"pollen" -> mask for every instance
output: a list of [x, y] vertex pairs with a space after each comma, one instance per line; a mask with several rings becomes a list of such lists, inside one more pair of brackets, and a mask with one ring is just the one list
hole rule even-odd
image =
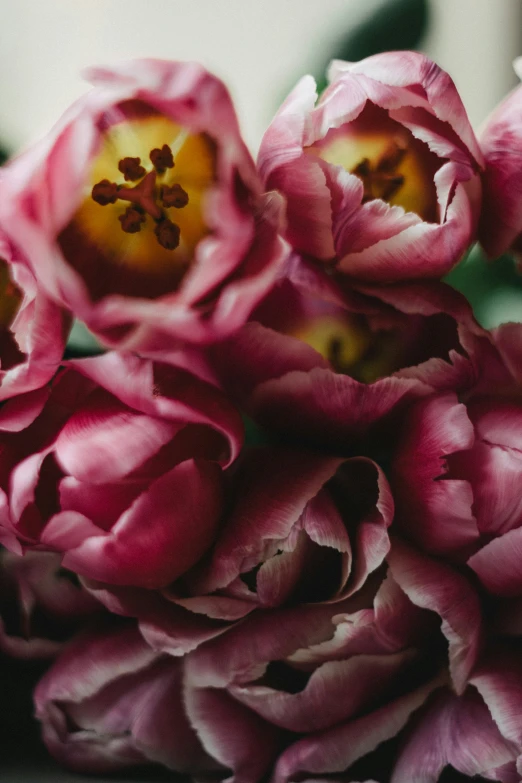
[[141, 165], [141, 159], [138, 157], [125, 157], [119, 161], [118, 170], [123, 174], [126, 181], [135, 181], [141, 179], [146, 173], [146, 169]]
[[156, 148], [151, 151], [149, 157], [153, 165], [158, 173], [164, 173], [166, 169], [174, 168], [174, 160], [172, 152], [170, 148], [167, 144], [164, 144], [161, 149]]

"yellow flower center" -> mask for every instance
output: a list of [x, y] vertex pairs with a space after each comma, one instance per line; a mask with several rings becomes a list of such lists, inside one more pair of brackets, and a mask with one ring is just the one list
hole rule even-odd
[[328, 163], [340, 166], [359, 177], [363, 184], [363, 203], [375, 199], [382, 199], [390, 204], [403, 207], [405, 211], [417, 213], [423, 220], [434, 222], [437, 218], [437, 200], [433, 177], [441, 162], [428, 148], [426, 144], [418, 140], [404, 127], [389, 118], [388, 113], [371, 104], [367, 106], [356, 120], [329, 131], [323, 140], [305, 149], [310, 154], [317, 155]]
[[[104, 264], [118, 269], [125, 275], [145, 279], [156, 278], [156, 290], [152, 294], [138, 285], [131, 293], [135, 295], [155, 295], [177, 288], [194, 257], [196, 246], [209, 232], [204, 213], [204, 197], [215, 181], [215, 146], [205, 133], [192, 133], [186, 128], [136, 102], [131, 102], [129, 111], [122, 105], [122, 120], [109, 125], [102, 133], [100, 148], [92, 165], [83, 200], [72, 221], [61, 237], [62, 248], [69, 262], [83, 274], [91, 288], [97, 289], [96, 275], [85, 252], [77, 252], [83, 238], [91, 248], [90, 259], [103, 257]], [[125, 289], [125, 283], [112, 272], [113, 290]]]
[[395, 371], [399, 362], [401, 350], [398, 336], [391, 331], [387, 332], [379, 331], [373, 334], [363, 318], [359, 316], [344, 316], [327, 315], [314, 318], [293, 332], [293, 336], [305, 342], [327, 359], [335, 372], [348, 375], [363, 383], [370, 383]]
[[9, 274], [9, 266], [5, 260], [0, 259], [0, 326], [5, 329], [9, 329], [19, 309], [23, 297], [21, 292], [17, 286], [11, 281]]

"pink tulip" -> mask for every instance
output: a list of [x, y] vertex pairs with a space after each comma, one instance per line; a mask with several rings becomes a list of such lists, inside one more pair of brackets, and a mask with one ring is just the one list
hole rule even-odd
[[404, 422], [404, 432], [399, 441], [392, 472], [394, 493], [397, 503], [396, 525], [427, 552], [443, 555], [469, 565], [476, 573], [487, 591], [497, 596], [522, 597], [522, 571], [518, 556], [522, 540], [522, 505], [520, 499], [522, 412], [520, 401], [520, 378], [509, 372], [516, 360], [521, 333], [520, 324], [500, 328], [495, 337], [505, 364], [505, 379], [493, 378], [494, 389], [474, 391], [461, 402], [452, 394], [435, 396], [415, 405]]
[[63, 553], [63, 565], [83, 576], [120, 584], [162, 588], [193, 565], [211, 545], [217, 531], [221, 510], [222, 466], [234, 460], [242, 439], [242, 421], [219, 390], [185, 370], [124, 354], [108, 354], [101, 357], [71, 362], [53, 381], [48, 400], [39, 415], [20, 432], [0, 432], [4, 542], [12, 549], [44, 548]]
[[254, 313], [250, 321], [229, 339], [211, 349], [211, 362], [228, 391], [254, 419], [264, 427], [331, 449], [354, 449], [354, 441], [379, 431], [380, 443], [385, 429], [394, 437], [401, 417], [413, 401], [439, 390], [464, 390], [477, 384], [483, 355], [490, 344], [490, 337], [475, 321], [468, 303], [458, 292], [438, 281], [399, 283], [387, 286], [349, 285], [344, 281], [334, 281], [320, 269], [294, 255], [287, 266], [287, 273]]
[[49, 750], [62, 764], [80, 772], [98, 773], [155, 762], [163, 764], [179, 773], [209, 771], [217, 766], [205, 754], [194, 731], [189, 725], [184, 714], [181, 689], [181, 664], [168, 656], [159, 655], [148, 646], [133, 626], [111, 626], [107, 624], [96, 631], [80, 635], [66, 649], [38, 685], [35, 692], [36, 715], [42, 723], [44, 740]]
[[[400, 749], [415, 728], [429, 734], [435, 700], [468, 718], [458, 738], [443, 731], [437, 739], [437, 755], [433, 762], [438, 773], [449, 763], [462, 770], [482, 771], [515, 761], [520, 747], [509, 728], [509, 705], [503, 704], [488, 722], [486, 717], [496, 698], [516, 677], [522, 684], [522, 668], [512, 659], [510, 672], [484, 670], [484, 676], [499, 675], [489, 693], [484, 687], [477, 698], [473, 676], [479, 650], [481, 623], [479, 599], [469, 580], [451, 568], [418, 554], [399, 542], [394, 542], [389, 557], [389, 573], [372, 593], [368, 588], [340, 603], [275, 609], [255, 614], [186, 656], [186, 712], [206, 751], [234, 773], [234, 781], [254, 783], [267, 776], [276, 783], [341, 774], [342, 780], [357, 780], [362, 769], [379, 780], [384, 772], [388, 781], [395, 767], [395, 783], [420, 779], [421, 764], [412, 777], [399, 775], [400, 766], [414, 765], [410, 755]], [[476, 730], [486, 744], [473, 768], [462, 749]], [[393, 754], [379, 755], [382, 743], [397, 738]], [[474, 704], [478, 702], [476, 722], [471, 717]]]
[[[266, 779], [279, 783], [295, 780], [319, 781], [337, 775], [342, 780], [391, 780], [395, 783], [418, 780], [436, 783], [446, 766], [470, 776], [480, 775], [507, 783], [513, 780], [522, 746], [522, 722], [517, 718], [522, 689], [522, 669], [517, 656], [503, 646], [493, 648], [476, 664], [480, 622], [477, 596], [465, 577], [399, 543], [390, 561], [390, 572], [375, 590], [337, 603], [262, 610], [180, 660], [151, 649], [130, 623], [109, 622], [71, 642], [44, 677], [35, 691], [36, 714], [42, 723], [44, 739], [51, 753], [63, 764], [78, 771], [99, 772], [156, 762], [189, 775], [227, 774], [233, 783], [258, 783]], [[449, 643], [450, 673], [443, 666]]]
[[29, 552], [22, 557], [0, 549], [0, 651], [11, 656], [28, 659], [52, 656], [59, 652], [64, 642], [88, 616], [101, 610], [100, 605], [72, 579], [73, 575], [60, 568], [60, 556], [45, 552]]
[[129, 61], [113, 68], [92, 68], [87, 75], [95, 87], [67, 111], [48, 137], [7, 166], [3, 176], [0, 224], [21, 250], [47, 294], [87, 324], [108, 345], [136, 350], [172, 344], [173, 338], [186, 342], [209, 342], [237, 328], [272, 284], [286, 250], [277, 234], [281, 200], [276, 194], [263, 195], [253, 162], [241, 138], [232, 102], [223, 84], [197, 64], [150, 60]]
[[475, 238], [480, 209], [480, 175], [483, 157], [452, 79], [425, 56], [414, 52], [390, 52], [373, 56], [358, 63], [333, 62], [329, 72], [330, 84], [318, 99], [313, 78], [304, 76], [283, 104], [266, 133], [259, 152], [259, 168], [267, 188], [278, 190], [287, 198], [287, 238], [295, 249], [350, 277], [377, 282], [388, 282], [416, 278], [438, 278], [450, 271]]
[[[0, 401], [39, 389], [47, 383], [56, 371], [62, 359], [70, 321], [66, 313], [49, 299], [40, 288], [24, 257], [4, 235], [0, 233]], [[0, 184], [0, 200], [6, 199]]]
[[139, 618], [141, 633], [154, 648], [176, 655], [183, 655], [224, 632], [246, 616], [263, 610], [306, 603], [338, 603], [364, 588], [382, 566], [389, 549], [388, 529], [393, 516], [393, 503], [384, 473], [366, 457], [345, 459], [279, 447], [248, 448], [229, 476], [225, 507], [227, 511], [219, 536], [204, 562], [162, 591], [153, 592], [88, 582], [87, 587], [111, 612]]
[[[520, 162], [522, 155], [522, 85], [514, 90], [494, 111], [486, 123], [481, 135], [480, 140], [486, 164], [483, 180], [483, 207], [479, 235], [480, 241], [489, 256], [495, 258], [510, 249], [517, 251], [521, 250], [522, 218], [522, 178], [520, 174]], [[518, 74], [522, 78], [522, 57], [514, 63]]]

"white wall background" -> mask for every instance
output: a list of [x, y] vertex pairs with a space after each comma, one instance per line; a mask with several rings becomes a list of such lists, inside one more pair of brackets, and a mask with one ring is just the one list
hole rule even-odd
[[[378, 5], [380, 0], [15, 0], [0, 0], [0, 136], [14, 151], [46, 130], [71, 100], [85, 90], [78, 72], [86, 65], [142, 55], [199, 60], [226, 80], [236, 101], [244, 133], [254, 151], [280, 99], [302, 72], [322, 61], [334, 42], [369, 9]], [[479, 123], [512, 83], [511, 59], [522, 50], [522, 0], [433, 0], [433, 28], [426, 46], [429, 52], [450, 71], [462, 93], [474, 123]]]

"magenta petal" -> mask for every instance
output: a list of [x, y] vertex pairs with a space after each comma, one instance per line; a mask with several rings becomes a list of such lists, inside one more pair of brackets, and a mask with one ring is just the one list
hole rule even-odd
[[224, 634], [202, 646], [187, 659], [187, 682], [197, 687], [225, 687], [231, 683], [241, 684], [250, 682], [262, 676], [270, 661], [287, 659], [297, 650], [316, 644], [331, 637], [333, 632], [333, 617], [344, 609], [342, 604], [328, 605], [301, 605], [294, 608], [259, 611], [247, 617]]
[[177, 772], [194, 774], [199, 771], [207, 771], [213, 769], [216, 765], [204, 752], [194, 730], [190, 725], [185, 713], [182, 692], [182, 663], [167, 658], [163, 663], [162, 668], [158, 667], [153, 680], [139, 706], [134, 700], [135, 717], [132, 723], [132, 734], [135, 745], [150, 761], [158, 762]]
[[397, 505], [396, 519], [398, 526], [430, 553], [456, 553], [478, 540], [479, 533], [472, 511], [473, 496], [471, 487], [467, 481], [445, 478], [446, 469], [445, 458], [450, 454], [471, 448], [474, 441], [474, 431], [464, 405], [458, 403], [455, 396], [449, 394], [430, 398], [414, 407], [405, 422], [403, 435], [394, 461], [392, 483]]
[[468, 564], [477, 574], [479, 578], [488, 591], [494, 594], [509, 597], [521, 596], [522, 592], [522, 571], [521, 567], [522, 549], [522, 527], [508, 532], [502, 536], [493, 540], [486, 544], [468, 560]]
[[199, 586], [207, 593], [226, 586], [243, 572], [249, 570], [263, 561], [268, 548], [278, 542], [286, 539], [304, 511], [308, 502], [314, 498], [324, 485], [334, 474], [342, 460], [335, 458], [327, 458], [304, 451], [299, 452], [287, 449], [257, 449], [247, 453], [244, 466], [236, 488], [237, 501], [216, 545], [208, 571]]
[[87, 539], [77, 548], [67, 552], [63, 561], [65, 566], [89, 578], [121, 585], [127, 584], [152, 588], [165, 586], [190, 567], [208, 549], [215, 535], [221, 506], [221, 472], [215, 464], [189, 460], [179, 465], [155, 481], [125, 512], [107, 535]]
[[434, 681], [363, 717], [347, 722], [297, 741], [282, 753], [275, 767], [271, 783], [288, 783], [301, 777], [339, 772], [343, 772], [356, 761], [377, 748], [380, 744], [397, 735], [405, 726], [413, 713], [424, 704], [432, 691], [441, 685], [438, 681]]
[[487, 120], [480, 139], [486, 162], [486, 169], [484, 175], [484, 199], [479, 236], [480, 242], [490, 257], [495, 258], [509, 250], [519, 237], [522, 227], [520, 208], [522, 201], [522, 183], [519, 174], [520, 151], [522, 140], [519, 120], [522, 97], [522, 88], [519, 86], [504, 99]]
[[296, 541], [291, 550], [278, 552], [263, 563], [258, 570], [256, 578], [256, 591], [260, 604], [265, 608], [281, 605], [292, 599], [292, 595], [297, 588], [305, 573], [310, 569], [310, 563], [314, 564], [314, 555], [320, 559], [321, 555], [321, 549], [315, 545], [302, 531], [297, 537]]
[[212, 357], [219, 370], [224, 382], [233, 389], [235, 394], [247, 398], [258, 384], [272, 378], [276, 378], [293, 371], [307, 372], [315, 367], [328, 368], [330, 363], [310, 346], [302, 341], [277, 332], [256, 322], [247, 324], [231, 338], [213, 349]]
[[110, 612], [127, 617], [134, 617], [138, 619], [140, 632], [150, 646], [157, 651], [167, 653], [172, 656], [184, 656], [204, 642], [213, 638], [226, 630], [227, 626], [222, 623], [217, 623], [205, 616], [196, 614], [165, 599], [160, 592], [140, 588], [105, 585], [96, 582], [86, 581], [85, 586]]
[[147, 646], [134, 627], [112, 628], [103, 625], [97, 631], [81, 635], [68, 647], [37, 687], [35, 695], [37, 715], [43, 723], [44, 738], [50, 750], [61, 762], [80, 771], [105, 771], [149, 761], [158, 761], [180, 772], [214, 768], [215, 764], [207, 757], [187, 721], [182, 704], [181, 664], [165, 656], [161, 657]]
[[0, 410], [0, 430], [3, 432], [20, 432], [30, 425], [39, 415], [42, 411], [49, 397], [50, 389], [47, 385], [40, 389], [17, 396], [4, 402]]
[[309, 131], [309, 114], [313, 109], [317, 95], [315, 81], [308, 75], [300, 80], [283, 104], [263, 137], [258, 156], [258, 166], [267, 191], [273, 189], [285, 193], [291, 192], [299, 195], [287, 205], [288, 236], [292, 244], [322, 259], [327, 259], [333, 256], [331, 197], [326, 178], [319, 161], [303, 154], [302, 148], [307, 142], [306, 137]]
[[516, 745], [520, 748], [522, 744], [522, 717], [520, 709], [520, 701], [522, 697], [522, 668], [518, 651], [512, 650], [493, 648], [492, 652], [482, 662], [472, 676], [470, 681], [480, 694], [486, 705], [502, 736]]
[[449, 693], [441, 693], [417, 722], [400, 753], [394, 772], [391, 783], [421, 780], [425, 783], [437, 783], [442, 770], [448, 765], [468, 776], [487, 775], [493, 769], [515, 760], [517, 755], [516, 746], [501, 735], [486, 706], [477, 694], [470, 693], [459, 697]]
[[351, 73], [364, 75], [374, 83], [375, 99], [380, 94], [384, 100], [395, 97], [395, 88], [406, 88], [410, 94], [409, 99], [411, 105], [429, 105], [433, 114], [440, 120], [447, 123], [469, 152], [478, 163], [482, 163], [481, 151], [468, 119], [462, 100], [450, 76], [423, 54], [411, 51], [397, 51], [373, 55], [359, 62], [350, 63], [334, 60], [330, 66], [329, 75], [330, 81]]
[[420, 607], [437, 613], [442, 619], [441, 629], [449, 643], [449, 666], [456, 693], [462, 693], [477, 659], [482, 631], [482, 620], [480, 602], [477, 594], [466, 578], [447, 565], [419, 553], [402, 542], [394, 540], [388, 558], [393, 577], [413, 603]]
[[296, 694], [291, 694], [260, 685], [231, 686], [230, 693], [239, 701], [273, 724], [297, 733], [308, 733], [328, 728], [363, 711], [368, 704], [372, 704], [395, 677], [399, 677], [401, 672], [412, 659], [411, 650], [393, 655], [355, 656], [343, 661], [326, 662], [314, 671], [304, 690]]
[[280, 378], [261, 382], [250, 399], [251, 414], [266, 427], [303, 436], [303, 421], [306, 421], [306, 434], [308, 438], [320, 443], [338, 444], [361, 433], [402, 405], [431, 392], [429, 387], [412, 379], [394, 377], [384, 378], [371, 385], [361, 383], [347, 376], [336, 374], [330, 369], [316, 368], [308, 372], [295, 371], [287, 373]]
[[65, 511], [75, 511], [82, 514], [90, 520], [101, 529], [109, 530], [121, 515], [145, 488], [143, 482], [136, 482], [130, 481], [111, 484], [96, 484], [95, 488], [92, 484], [79, 481], [71, 476], [67, 476], [60, 481], [59, 487], [60, 501], [61, 508]]
[[81, 481], [93, 483], [109, 483], [125, 476], [155, 454], [159, 449], [173, 438], [180, 426], [171, 422], [136, 413], [114, 399], [99, 394], [88, 406], [76, 411], [63, 428], [58, 437], [55, 446], [56, 454], [60, 464], [65, 471]]
[[185, 705], [189, 719], [207, 753], [225, 767], [232, 770], [234, 783], [250, 783], [261, 780], [269, 770], [276, 756], [280, 742], [279, 733], [275, 726], [269, 724], [235, 700], [225, 690], [188, 687], [185, 692]]
[[355, 209], [348, 209], [351, 198], [345, 180], [350, 184], [354, 180], [360, 185], [358, 178], [342, 171], [337, 173], [337, 183], [343, 183], [343, 198], [334, 222], [334, 226], [337, 255], [343, 259], [340, 265], [341, 270], [348, 263], [344, 257], [353, 258], [354, 254], [361, 253], [379, 242], [383, 242], [400, 234], [408, 228], [419, 223], [421, 219], [416, 215], [405, 211], [400, 207], [391, 207], [386, 203], [378, 199], [373, 200], [361, 205], [361, 194]]
[[71, 549], [74, 549], [82, 545], [86, 540], [103, 535], [104, 531], [81, 513], [74, 511], [63, 511], [54, 515], [43, 530], [40, 536], [40, 542], [55, 551], [61, 551], [66, 552]]
[[519, 323], [502, 324], [493, 332], [495, 343], [499, 350], [503, 360], [518, 383], [522, 382], [522, 325]]
[[[230, 464], [236, 457], [241, 447], [243, 438], [243, 426], [240, 415], [220, 389], [199, 377], [183, 367], [183, 357], [176, 357], [179, 366], [170, 365], [163, 362], [148, 360], [130, 353], [113, 351], [100, 356], [69, 362], [79, 373], [96, 382], [122, 403], [132, 409], [138, 420], [137, 411], [145, 414], [154, 421], [170, 422], [174, 432], [180, 429], [182, 424], [206, 425], [222, 436], [216, 458], [225, 465]], [[198, 360], [189, 352], [187, 359], [189, 364]]]
[[[55, 701], [79, 702], [94, 695], [102, 687], [114, 677], [137, 671], [147, 666], [157, 658], [157, 654], [142, 639], [136, 628], [128, 626], [108, 633], [106, 627], [92, 635], [86, 634], [77, 637], [66, 649], [39, 683], [34, 694], [37, 715], [41, 714], [48, 702]], [[91, 676], [83, 676], [87, 670]]]
[[[348, 461], [347, 465], [348, 471], [354, 468], [353, 479], [353, 493], [359, 495], [359, 502], [368, 502], [368, 498], [372, 498], [376, 495], [375, 504], [363, 518], [359, 520], [352, 545], [354, 549], [354, 566], [350, 584], [350, 588], [354, 592], [362, 586], [370, 573], [376, 570], [383, 562], [390, 548], [388, 529], [392, 522], [394, 515], [394, 502], [388, 482], [382, 470], [373, 462], [363, 458]], [[374, 476], [368, 474], [375, 474], [376, 485], [372, 487]]]

